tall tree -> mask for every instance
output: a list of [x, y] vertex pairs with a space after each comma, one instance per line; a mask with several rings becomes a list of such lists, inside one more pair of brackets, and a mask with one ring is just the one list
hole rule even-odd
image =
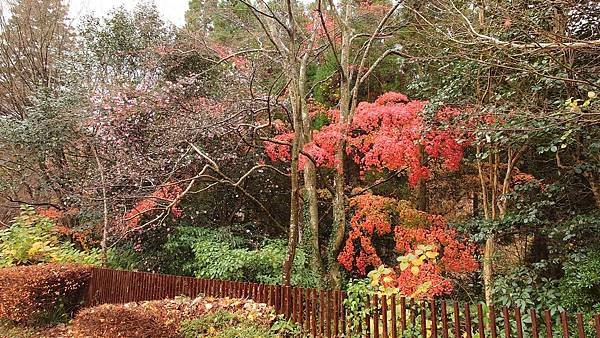
[[32, 98], [39, 88], [51, 88], [61, 83], [63, 74], [59, 72], [59, 64], [63, 59], [68, 51], [69, 45], [72, 39], [72, 31], [68, 25], [67, 20], [68, 6], [61, 0], [45, 0], [41, 1], [25, 0], [13, 0], [6, 2], [0, 9], [0, 95], [2, 99], [0, 103], [0, 114], [4, 116], [24, 120], [27, 115], [26, 109], [32, 104]]

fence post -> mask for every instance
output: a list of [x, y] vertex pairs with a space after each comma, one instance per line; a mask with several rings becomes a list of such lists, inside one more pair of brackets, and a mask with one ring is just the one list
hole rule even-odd
[[431, 335], [433, 338], [437, 338], [437, 312], [435, 301], [435, 299], [432, 299], [431, 302], [430, 306], [431, 316], [431, 323], [432, 321], [431, 328]]
[[331, 290], [327, 290], [325, 293], [326, 300], [325, 301], [326, 310], [325, 315], [326, 315], [325, 319], [326, 325], [325, 329], [327, 337], [331, 338], [331, 332], [332, 334], [331, 327], [332, 329], [331, 316], [331, 312], [332, 308], [331, 303]]
[[340, 294], [339, 290], [335, 290], [333, 293], [333, 333], [335, 337], [338, 337], [339, 333], [339, 322], [340, 318], [339, 317], [340, 307], [344, 307], [340, 304]]
[[496, 316], [495, 308], [494, 305], [490, 305], [489, 308], [489, 321], [491, 336], [491, 338], [497, 338]]
[[522, 319], [520, 310], [517, 306], [514, 311], [515, 311], [515, 319], [516, 323], [517, 337], [519, 338], [523, 338], [523, 334]]
[[449, 330], [447, 314], [447, 306], [446, 301], [442, 300], [440, 306], [441, 306], [442, 326], [442, 337], [444, 338], [448, 338], [449, 334]]
[[317, 300], [316, 293], [316, 289], [312, 289], [311, 292], [311, 316], [310, 320], [311, 330], [313, 337], [317, 337], [317, 325], [316, 298]]
[[453, 311], [454, 327], [454, 331], [455, 337], [461, 337], [460, 332], [461, 334], [460, 325], [460, 317], [459, 306], [458, 302], [455, 301], [453, 304]]
[[551, 338], [553, 337], [552, 326], [552, 322], [551, 313], [549, 310], [545, 310], [544, 312], [544, 316], [546, 329], [546, 334], [547, 338]]
[[427, 307], [425, 302], [423, 302], [420, 304], [421, 310], [421, 332], [423, 337], [427, 337], [426, 315], [426, 311]]
[[563, 337], [565, 338], [569, 338], [569, 329], [568, 316], [566, 311], [562, 311], [560, 314], [561, 320]]
[[465, 330], [467, 338], [472, 338], [472, 322], [470, 310], [470, 303], [465, 303], [464, 309], [465, 321]]
[[504, 326], [505, 336], [506, 338], [510, 338], [510, 318], [508, 309], [505, 307], [503, 307], [502, 312], [503, 312]]
[[388, 338], [388, 322], [387, 309], [388, 311], [387, 304], [387, 298], [384, 294], [381, 299], [382, 319], [382, 337], [384, 338]]
[[396, 338], [397, 336], [397, 321], [396, 306], [397, 308], [396, 301], [396, 295], [392, 293], [391, 298], [391, 321], [392, 325], [391, 328], [391, 332], [392, 338]]
[[483, 312], [483, 307], [481, 303], [478, 303], [477, 306], [478, 329], [479, 333], [479, 338], [485, 338], [485, 328]]

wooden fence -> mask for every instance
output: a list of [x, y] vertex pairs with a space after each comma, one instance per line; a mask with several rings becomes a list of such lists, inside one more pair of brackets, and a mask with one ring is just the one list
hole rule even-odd
[[345, 305], [346, 293], [336, 290], [325, 290], [231, 281], [199, 279], [188, 277], [94, 268], [86, 302], [87, 307], [107, 303], [121, 303], [169, 298], [182, 295], [194, 297], [200, 294], [217, 297], [246, 298], [273, 306], [277, 312], [299, 324], [307, 337], [410, 338], [490, 338], [505, 337], [560, 338], [579, 337], [600, 338], [600, 315], [591, 316], [578, 313], [570, 316], [567, 312], [555, 313], [548, 311], [538, 312], [534, 310], [523, 312], [519, 309], [486, 307], [485, 305], [442, 301], [417, 301], [395, 296], [364, 298]]

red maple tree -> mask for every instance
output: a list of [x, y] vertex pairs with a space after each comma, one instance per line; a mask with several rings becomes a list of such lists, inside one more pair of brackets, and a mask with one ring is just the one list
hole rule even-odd
[[[331, 168], [335, 167], [334, 151], [337, 143], [345, 135], [347, 142], [347, 153], [351, 159], [361, 166], [361, 175], [368, 170], [393, 170], [406, 169], [409, 182], [413, 186], [421, 179], [429, 179], [433, 162], [425, 163], [422, 159], [421, 148], [431, 160], [440, 160], [443, 167], [451, 171], [457, 170], [462, 159], [465, 147], [468, 143], [468, 138], [463, 131], [439, 127], [440, 123], [461, 114], [459, 110], [448, 107], [443, 108], [434, 115], [435, 124], [427, 123], [424, 111], [427, 101], [409, 100], [405, 94], [389, 92], [382, 95], [372, 103], [361, 102], [358, 106], [349, 131], [338, 122], [339, 110], [320, 111], [321, 116], [326, 116], [331, 122], [314, 131], [312, 142], [304, 145], [303, 151], [312, 157], [317, 166]], [[276, 142], [265, 141], [265, 150], [271, 161], [290, 161], [289, 142], [293, 137], [293, 132], [284, 132], [274, 137]], [[308, 158], [301, 154], [299, 162], [300, 169]]]
[[[318, 167], [336, 169], [335, 149], [339, 141], [345, 137], [347, 156], [360, 166], [361, 178], [368, 171], [407, 171], [409, 185], [414, 186], [421, 180], [430, 179], [433, 166], [449, 171], [457, 170], [463, 157], [464, 149], [469, 143], [469, 135], [463, 129], [446, 127], [462, 115], [460, 110], [450, 107], [444, 107], [429, 115], [426, 111], [427, 101], [409, 99], [406, 95], [395, 92], [388, 92], [377, 98], [373, 103], [363, 102], [359, 104], [348, 128], [338, 122], [339, 112], [314, 105], [311, 115], [328, 121], [313, 132], [312, 141], [304, 145], [299, 161], [299, 170], [311, 158]], [[475, 246], [462, 241], [457, 231], [449, 226], [443, 217], [418, 211], [407, 202], [388, 197], [369, 194], [363, 194], [350, 199], [350, 206], [354, 213], [350, 223], [350, 230], [343, 249], [337, 258], [344, 268], [364, 276], [368, 269], [380, 267], [384, 264], [373, 243], [374, 239], [393, 235], [396, 253], [400, 262], [393, 270], [391, 278], [386, 279], [389, 287], [397, 288], [404, 295], [420, 297], [430, 297], [452, 292], [452, 284], [448, 278], [449, 274], [470, 272], [478, 268], [474, 255]], [[272, 161], [290, 161], [289, 143], [293, 139], [294, 133], [278, 127], [280, 134], [275, 137], [275, 142], [265, 142], [266, 153]]]

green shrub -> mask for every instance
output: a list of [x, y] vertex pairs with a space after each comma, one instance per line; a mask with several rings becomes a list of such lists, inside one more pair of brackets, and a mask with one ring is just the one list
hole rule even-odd
[[600, 311], [600, 252], [595, 252], [578, 259], [572, 260], [569, 264], [564, 266], [565, 275], [560, 281], [560, 298], [562, 303], [566, 307], [573, 310], [584, 312], [596, 312]]
[[71, 242], [65, 240], [61, 240], [61, 235], [56, 231], [54, 223], [48, 218], [37, 214], [34, 209], [28, 206], [23, 206], [20, 215], [16, 217], [11, 226], [0, 231], [0, 267], [6, 267], [18, 265], [28, 265], [42, 263], [65, 263], [98, 264], [100, 260], [98, 250], [93, 250], [88, 252], [77, 250]]
[[181, 326], [181, 334], [186, 338], [197, 338], [201, 337], [212, 338], [269, 338], [300, 337], [300, 332], [298, 326], [290, 321], [281, 319], [277, 321], [271, 326], [241, 315], [237, 313], [224, 310], [220, 310], [212, 314], [196, 319], [184, 321]]
[[[189, 227], [180, 227], [174, 235], [170, 237], [164, 247], [166, 252], [165, 257], [171, 257], [177, 259], [166, 263], [170, 273], [191, 275], [201, 278], [231, 280], [240, 280], [271, 284], [281, 283], [282, 271], [282, 263], [286, 254], [286, 243], [282, 240], [270, 240], [261, 245], [257, 245], [249, 240], [224, 232], [218, 232], [207, 228]], [[317, 284], [318, 277], [308, 268], [308, 258], [301, 248], [296, 254], [292, 284], [296, 285], [313, 286]]]
[[519, 307], [523, 312], [527, 311], [531, 308], [535, 308], [539, 311], [550, 309], [553, 315], [564, 309], [560, 300], [560, 296], [558, 290], [558, 280], [543, 276], [548, 266], [546, 262], [542, 262], [534, 264], [530, 267], [521, 266], [512, 269], [509, 273], [497, 276], [494, 285], [494, 291], [495, 301], [497, 305], [509, 307]]

